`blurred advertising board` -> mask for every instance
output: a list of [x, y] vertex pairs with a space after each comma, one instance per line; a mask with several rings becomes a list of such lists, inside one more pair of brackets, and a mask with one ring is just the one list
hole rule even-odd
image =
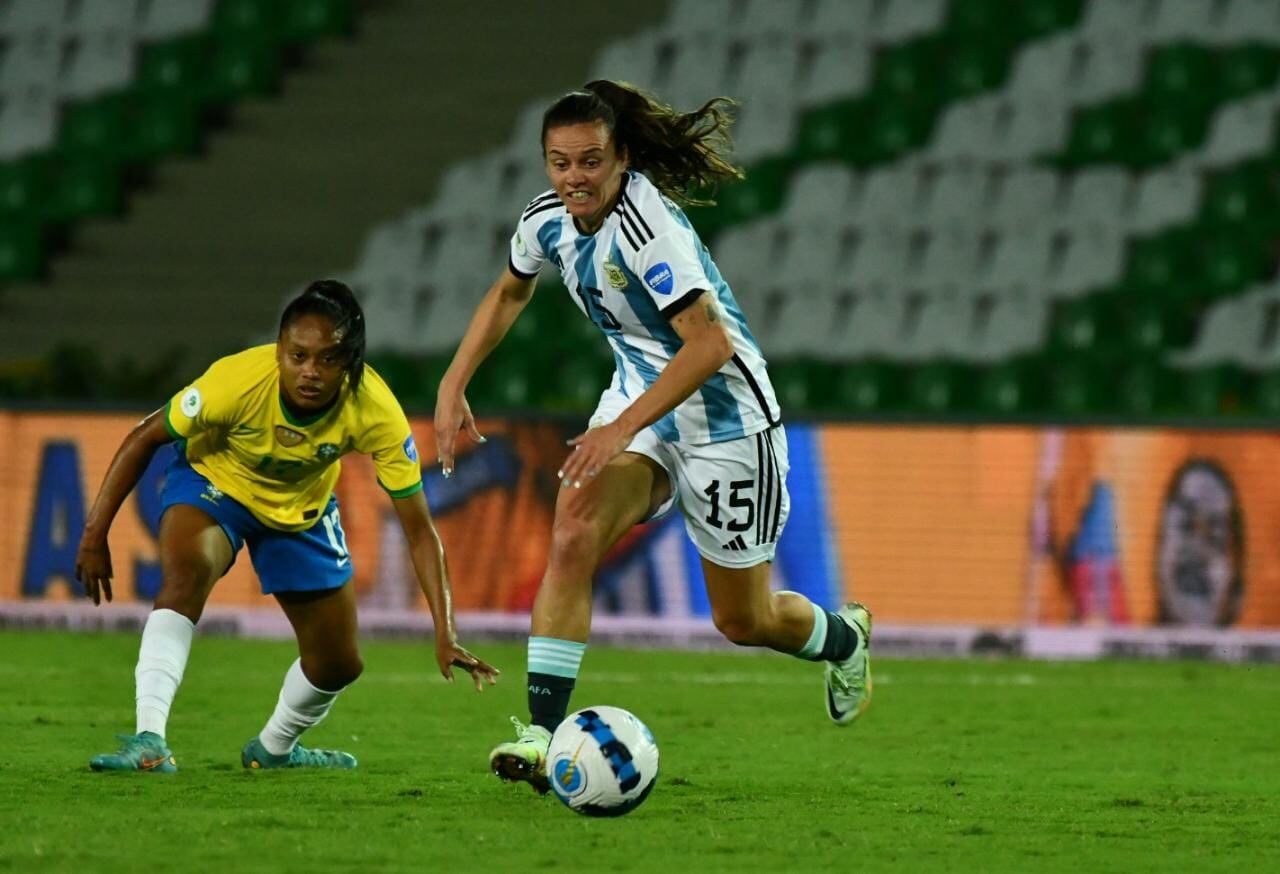
[[[1081, 427], [821, 425], [789, 425], [792, 509], [774, 568], [775, 582], [831, 606], [853, 596], [873, 606], [878, 624], [1026, 629], [1280, 628], [1280, 480], [1274, 473], [1280, 439], [1262, 432]], [[554, 476], [574, 428], [562, 423], [492, 420], [480, 423], [488, 443], [464, 448], [450, 480], [439, 476], [430, 421], [412, 421], [424, 463], [425, 489], [446, 546], [459, 613], [526, 614], [544, 569], [557, 483]], [[56, 605], [81, 594], [72, 576], [79, 530], [108, 465], [137, 416], [0, 411], [0, 602]], [[645, 617], [704, 624], [709, 610], [695, 553], [678, 514], [633, 530], [610, 554], [596, 582], [595, 616], [620, 618], [643, 630]], [[365, 457], [346, 456], [338, 496], [362, 606], [380, 616], [425, 613], [391, 506]], [[161, 451], [118, 516], [111, 537], [118, 603], [146, 604], [161, 585], [156, 547], [160, 485], [172, 448]], [[244, 553], [213, 594], [213, 607], [276, 608], [259, 590]]]

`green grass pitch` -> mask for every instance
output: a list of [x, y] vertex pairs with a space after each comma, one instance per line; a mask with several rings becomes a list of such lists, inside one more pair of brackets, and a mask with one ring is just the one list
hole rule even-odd
[[493, 644], [474, 647], [506, 670], [501, 685], [478, 696], [461, 681], [449, 687], [435, 673], [430, 642], [367, 642], [366, 671], [309, 741], [352, 751], [362, 762], [357, 772], [244, 772], [237, 754], [269, 714], [293, 650], [289, 643], [197, 638], [168, 735], [182, 771], [177, 775], [95, 774], [86, 768], [90, 755], [114, 748], [113, 731], [133, 731], [134, 636], [0, 632], [0, 824], [0, 870], [136, 871], [141, 870], [384, 871], [855, 871], [1280, 871], [1280, 670], [1274, 667], [1130, 662], [1063, 664], [1014, 661], [877, 661], [875, 702], [861, 723], [838, 730], [822, 714], [820, 667], [766, 654], [698, 654], [589, 648], [574, 705], [613, 704], [633, 710], [652, 727], [661, 748], [662, 776], [646, 805], [619, 820], [591, 820], [486, 773], [486, 752], [509, 733], [508, 715], [524, 715], [523, 647]]

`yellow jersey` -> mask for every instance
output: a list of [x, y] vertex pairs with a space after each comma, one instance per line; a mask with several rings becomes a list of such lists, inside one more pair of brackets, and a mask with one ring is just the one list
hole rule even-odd
[[219, 359], [204, 374], [170, 400], [165, 411], [166, 426], [195, 470], [252, 512], [265, 525], [283, 531], [302, 531], [314, 525], [327, 504], [340, 474], [340, 457], [353, 450], [372, 456], [379, 482], [392, 497], [407, 497], [422, 488], [421, 468], [408, 421], [396, 398], [381, 377], [366, 364], [358, 390], [353, 395], [345, 381], [335, 403], [323, 412], [300, 420], [286, 409], [282, 401], [275, 344], [267, 344]]

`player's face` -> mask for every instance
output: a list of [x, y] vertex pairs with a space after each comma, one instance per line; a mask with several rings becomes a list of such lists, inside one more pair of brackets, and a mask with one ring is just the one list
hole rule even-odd
[[550, 128], [546, 133], [544, 144], [547, 172], [556, 192], [581, 229], [591, 233], [598, 229], [616, 202], [627, 163], [625, 157], [618, 154], [609, 129], [603, 122], [584, 122]]
[[347, 362], [340, 345], [341, 337], [337, 335], [331, 320], [319, 315], [305, 315], [293, 322], [279, 337], [277, 343], [277, 359], [279, 364], [281, 387], [291, 405], [301, 410], [319, 410], [330, 404], [340, 389]]

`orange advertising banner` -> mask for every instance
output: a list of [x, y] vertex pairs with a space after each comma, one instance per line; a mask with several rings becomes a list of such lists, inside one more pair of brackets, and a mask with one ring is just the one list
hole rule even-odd
[[[830, 606], [854, 596], [872, 606], [878, 621], [908, 624], [1146, 627], [1156, 625], [1280, 629], [1280, 550], [1272, 533], [1280, 526], [1280, 485], [1272, 472], [1280, 438], [1260, 432], [1162, 429], [839, 425], [790, 425], [792, 510], [774, 568], [775, 582]], [[446, 547], [458, 611], [527, 612], [545, 567], [560, 464], [575, 428], [560, 423], [493, 420], [481, 423], [487, 444], [467, 447], [447, 481], [435, 466], [431, 422], [416, 418], [411, 424], [423, 457], [426, 494]], [[79, 531], [112, 457], [138, 416], [0, 411], [0, 602], [64, 602], [81, 594], [72, 576]], [[609, 555], [596, 582], [596, 614], [704, 619], [709, 611], [694, 550], [677, 515], [633, 530]], [[348, 454], [337, 492], [361, 605], [389, 610], [424, 610], [394, 513], [366, 458]], [[158, 590], [159, 489], [172, 448], [159, 455], [116, 519], [111, 535], [117, 601], [148, 603]], [[272, 608], [243, 553], [215, 590], [211, 605]]]

